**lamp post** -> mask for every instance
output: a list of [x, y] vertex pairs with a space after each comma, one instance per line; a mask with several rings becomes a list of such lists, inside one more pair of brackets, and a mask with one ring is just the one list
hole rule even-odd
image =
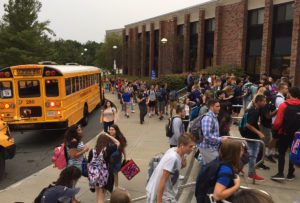
[[161, 42], [163, 45], [163, 50], [162, 57], [161, 61], [162, 59], [161, 64], [163, 65], [164, 56], [165, 54], [164, 55], [165, 51], [165, 45], [168, 41], [167, 38], [163, 38], [162, 37]]
[[83, 61], [84, 65], [87, 65], [86, 56], [86, 52], [89, 50], [86, 48], [85, 47], [83, 51], [85, 52], [81, 52], [81, 56], [83, 57]]
[[114, 55], [113, 66], [115, 77], [116, 80], [117, 69], [116, 58], [116, 49], [118, 48], [115, 44], [112, 48], [114, 49]]

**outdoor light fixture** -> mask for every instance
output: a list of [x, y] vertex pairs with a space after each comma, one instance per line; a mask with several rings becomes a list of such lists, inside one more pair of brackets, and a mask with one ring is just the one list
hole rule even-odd
[[167, 43], [168, 40], [166, 38], [162, 38], [161, 41], [163, 44]]

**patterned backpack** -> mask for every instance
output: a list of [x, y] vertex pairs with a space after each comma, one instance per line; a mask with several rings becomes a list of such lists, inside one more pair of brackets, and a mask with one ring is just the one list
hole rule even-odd
[[109, 172], [108, 171], [108, 167], [104, 159], [104, 153], [103, 155], [104, 150], [103, 149], [99, 155], [97, 155], [96, 149], [92, 149], [93, 157], [91, 161], [88, 165], [88, 176], [89, 184], [91, 188], [95, 188], [95, 186], [100, 187], [102, 187], [106, 185], [108, 181]]

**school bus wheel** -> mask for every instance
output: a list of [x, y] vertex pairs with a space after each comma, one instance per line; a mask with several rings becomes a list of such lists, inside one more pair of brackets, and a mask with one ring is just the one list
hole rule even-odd
[[5, 153], [3, 148], [1, 146], [0, 149], [0, 180], [3, 178], [5, 170]]

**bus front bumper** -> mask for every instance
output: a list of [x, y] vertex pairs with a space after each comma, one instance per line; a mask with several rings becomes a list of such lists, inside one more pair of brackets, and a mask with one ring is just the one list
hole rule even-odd
[[19, 124], [13, 123], [9, 124], [10, 130], [14, 131], [18, 131], [35, 130], [58, 130], [67, 129], [68, 125], [68, 122], [66, 121], [64, 122], [57, 122], [39, 123], [25, 123]]

